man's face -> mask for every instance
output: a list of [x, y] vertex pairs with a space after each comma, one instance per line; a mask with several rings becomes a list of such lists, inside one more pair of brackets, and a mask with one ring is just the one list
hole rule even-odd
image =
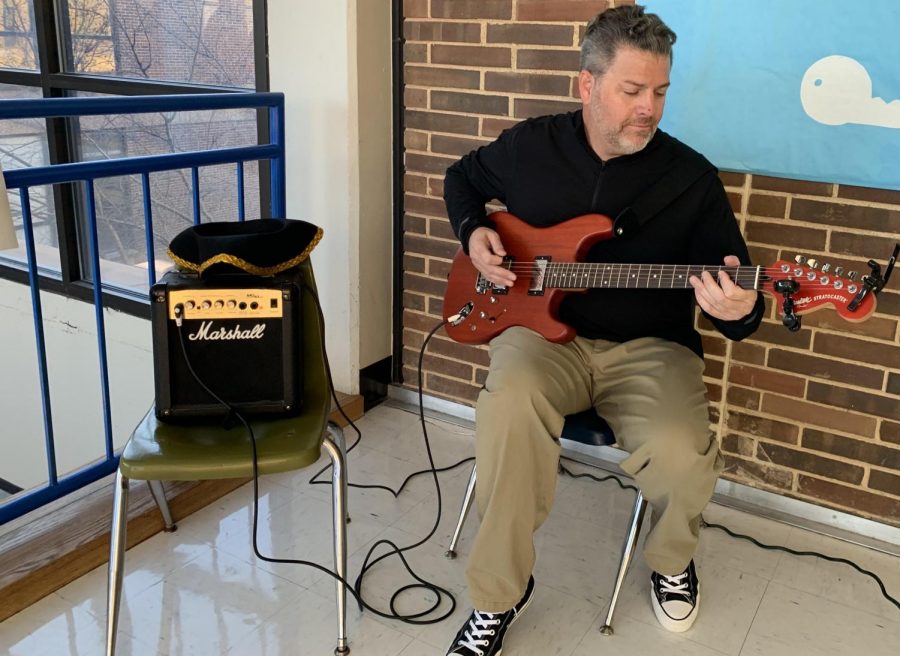
[[606, 73], [596, 78], [590, 71], [582, 70], [579, 76], [579, 87], [588, 139], [593, 149], [604, 160], [637, 152], [644, 148], [652, 138], [662, 117], [665, 101], [665, 95], [669, 85], [670, 58], [628, 47], [619, 47]]

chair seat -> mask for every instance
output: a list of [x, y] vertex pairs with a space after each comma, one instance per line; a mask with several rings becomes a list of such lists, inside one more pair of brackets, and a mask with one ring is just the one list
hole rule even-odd
[[[130, 438], [121, 456], [119, 467], [124, 477], [141, 480], [203, 480], [252, 476], [252, 452], [249, 433], [239, 421], [232, 429], [225, 429], [220, 425], [191, 424], [182, 425], [159, 422], [152, 406]], [[327, 420], [327, 413], [321, 410], [311, 411], [308, 407], [301, 415], [279, 419], [254, 420], [250, 422], [256, 439], [259, 474], [277, 473], [307, 467], [318, 460]]]
[[588, 445], [603, 446], [610, 446], [616, 443], [615, 435], [606, 420], [599, 416], [592, 407], [582, 412], [567, 415], [561, 435], [561, 439], [566, 439]]

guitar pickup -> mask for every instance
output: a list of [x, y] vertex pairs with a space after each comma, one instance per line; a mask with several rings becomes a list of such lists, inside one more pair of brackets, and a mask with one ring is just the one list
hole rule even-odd
[[[504, 295], [508, 294], [508, 287], [501, 285], [492, 283], [491, 286], [492, 293], [499, 295]], [[511, 256], [505, 256], [501, 265], [511, 271], [514, 260]]]
[[534, 296], [542, 296], [544, 293], [546, 272], [551, 259], [549, 256], [537, 256], [534, 260], [527, 295]]

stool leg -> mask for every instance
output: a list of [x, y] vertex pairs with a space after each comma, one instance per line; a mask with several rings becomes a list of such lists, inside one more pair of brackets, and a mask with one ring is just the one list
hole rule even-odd
[[[344, 455], [340, 449], [327, 435], [322, 443], [332, 461], [333, 524], [334, 534], [334, 556], [336, 573], [346, 581], [347, 552], [346, 521], [345, 466]], [[350, 649], [347, 643], [346, 628], [346, 589], [342, 581], [336, 581], [338, 628], [338, 634], [337, 645], [334, 652], [336, 656], [343, 656], [350, 653]]]
[[450, 544], [448, 550], [445, 554], [446, 558], [456, 559], [456, 548], [464, 523], [469, 512], [473, 501], [476, 481], [476, 466], [473, 465], [460, 511], [460, 513], [454, 533]]
[[642, 493], [638, 492], [632, 515], [632, 520], [624, 544], [619, 568], [605, 624], [601, 626], [600, 631], [603, 635], [613, 635], [612, 620], [620, 591], [633, 555], [646, 509], [647, 503], [644, 499]]
[[108, 574], [107, 634], [106, 639], [106, 656], [114, 656], [116, 647], [116, 639], [123, 575], [126, 539], [129, 480], [117, 471], [115, 481]]
[[348, 524], [352, 521], [349, 513], [349, 504], [348, 483], [349, 477], [348, 458], [346, 440], [343, 430], [340, 426], [333, 422], [329, 422], [327, 429], [333, 440], [343, 455], [344, 464], [343, 487], [345, 508], [347, 506], [346, 521]]
[[162, 515], [165, 525], [164, 532], [173, 532], [178, 529], [174, 521], [166, 499], [164, 488], [161, 481], [148, 480], [147, 482], [152, 496]]

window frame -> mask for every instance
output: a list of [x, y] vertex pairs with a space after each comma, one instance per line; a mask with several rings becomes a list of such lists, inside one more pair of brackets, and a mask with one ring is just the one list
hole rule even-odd
[[[0, 84], [5, 84], [40, 88], [43, 98], [66, 97], [79, 91], [116, 95], [143, 95], [217, 93], [247, 93], [269, 91], [268, 50], [266, 22], [268, 0], [252, 0], [253, 39], [255, 88], [251, 89], [125, 78], [65, 71], [63, 58], [65, 42], [70, 36], [63, 31], [63, 14], [68, 11], [68, 0], [32, 0], [39, 69], [35, 71], [0, 68]], [[68, 183], [53, 186], [53, 193], [60, 262], [60, 275], [40, 271], [40, 285], [42, 290], [86, 301], [93, 302], [93, 282], [88, 278], [90, 263], [83, 260], [79, 246], [80, 194], [79, 185]], [[76, 123], [64, 118], [48, 118], [46, 124], [50, 165], [74, 162]], [[149, 318], [149, 300], [142, 293], [103, 288], [104, 306], [134, 315]], [[27, 267], [0, 262], [0, 279], [29, 284]], [[270, 207], [270, 178], [268, 162], [260, 162], [259, 171], [260, 207]], [[269, 133], [268, 112], [261, 110], [257, 112], [257, 143], [267, 143]]]

